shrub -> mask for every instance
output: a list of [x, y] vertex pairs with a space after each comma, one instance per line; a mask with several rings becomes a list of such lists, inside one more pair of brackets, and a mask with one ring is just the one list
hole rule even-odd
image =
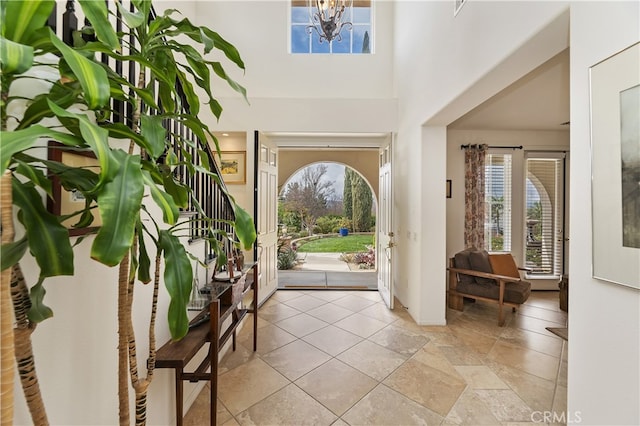
[[286, 247], [279, 251], [278, 256], [278, 270], [287, 270], [291, 269], [296, 265], [297, 261], [297, 252], [290, 247]]
[[316, 222], [316, 226], [314, 232], [321, 234], [337, 233], [340, 227], [340, 223], [342, 218], [339, 216], [323, 216], [318, 218]]

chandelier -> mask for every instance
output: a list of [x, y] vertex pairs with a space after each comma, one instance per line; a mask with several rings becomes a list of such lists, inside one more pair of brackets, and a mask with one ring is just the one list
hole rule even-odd
[[322, 43], [325, 39], [328, 43], [335, 39], [338, 41], [342, 40], [341, 32], [344, 26], [350, 31], [352, 27], [352, 23], [344, 20], [345, 18], [344, 14], [346, 9], [349, 13], [352, 9], [353, 0], [308, 0], [311, 24], [307, 28], [307, 32], [310, 34], [315, 30], [319, 36], [319, 41]]

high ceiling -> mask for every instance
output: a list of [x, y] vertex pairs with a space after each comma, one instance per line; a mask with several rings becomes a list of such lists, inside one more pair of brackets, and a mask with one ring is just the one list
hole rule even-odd
[[569, 48], [554, 57], [460, 118], [449, 125], [449, 129], [472, 130], [569, 130], [569, 113]]

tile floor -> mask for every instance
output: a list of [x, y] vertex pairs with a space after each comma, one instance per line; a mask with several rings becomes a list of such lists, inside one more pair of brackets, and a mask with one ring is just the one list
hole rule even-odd
[[[418, 326], [398, 303], [394, 311], [387, 310], [376, 291], [278, 290], [259, 311], [258, 352], [251, 352], [251, 330], [246, 325], [240, 333], [238, 349], [221, 359], [219, 379], [218, 424], [229, 425], [454, 425], [506, 425], [539, 424], [542, 412], [563, 413], [566, 409], [567, 342], [548, 332], [545, 328], [566, 326], [566, 314], [558, 308], [558, 292], [535, 292], [516, 314], [508, 313], [505, 327], [497, 327], [497, 306], [480, 302], [466, 305], [464, 312], [448, 311], [448, 326]], [[209, 391], [206, 387], [185, 416], [185, 425], [208, 425]]]

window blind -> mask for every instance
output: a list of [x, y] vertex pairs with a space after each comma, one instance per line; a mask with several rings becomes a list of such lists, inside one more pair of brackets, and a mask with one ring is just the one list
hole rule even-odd
[[492, 252], [511, 252], [511, 216], [512, 194], [512, 154], [497, 154], [487, 153], [485, 161], [485, 250]]
[[526, 230], [525, 242], [526, 266], [531, 269], [530, 275], [546, 275], [561, 276], [563, 265], [564, 190], [564, 161], [562, 156], [554, 155], [526, 154], [526, 194], [525, 198], [526, 214], [525, 220]]

